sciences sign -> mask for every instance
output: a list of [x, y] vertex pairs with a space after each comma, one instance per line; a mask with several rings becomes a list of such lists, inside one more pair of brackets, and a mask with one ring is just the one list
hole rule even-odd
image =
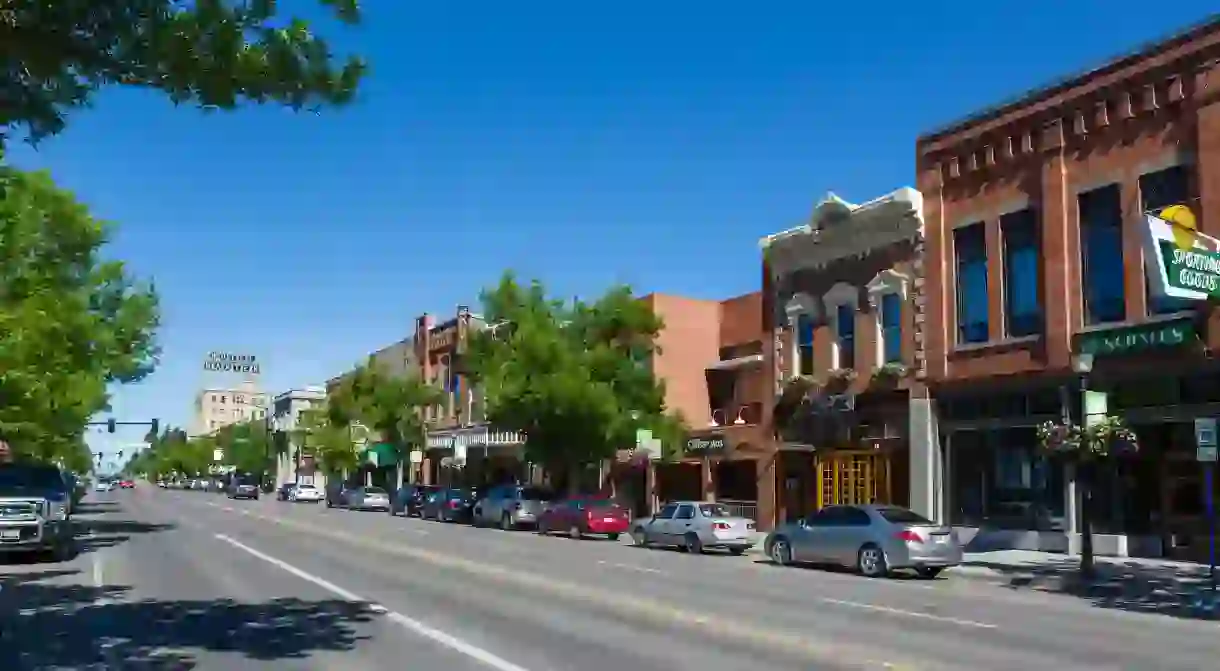
[[1153, 293], [1174, 298], [1193, 300], [1220, 298], [1220, 240], [1200, 233], [1193, 213], [1185, 205], [1175, 205], [1164, 209], [1159, 214], [1147, 214], [1146, 270]]
[[214, 372], [225, 372], [240, 373], [256, 375], [260, 374], [260, 367], [255, 355], [249, 355], [215, 351], [209, 353], [204, 363], [204, 370]]

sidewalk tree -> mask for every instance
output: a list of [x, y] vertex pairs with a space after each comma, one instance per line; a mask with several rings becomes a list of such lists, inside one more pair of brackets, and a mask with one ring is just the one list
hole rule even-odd
[[264, 474], [274, 466], [274, 448], [270, 434], [261, 420], [253, 420], [228, 425], [217, 430], [213, 437], [216, 448], [223, 450], [224, 454], [223, 465], [232, 466], [238, 473]]
[[381, 442], [391, 445], [395, 450], [399, 462], [403, 461], [411, 449], [423, 449], [426, 444], [426, 427], [423, 420], [423, 411], [428, 407], [439, 405], [446, 399], [442, 391], [414, 376], [397, 376], [389, 374], [371, 361], [357, 367], [343, 378], [328, 397], [329, 418], [338, 426], [351, 426], [358, 423], [373, 432]]
[[[7, 64], [0, 77], [0, 134], [9, 135], [19, 128], [35, 141], [62, 131], [67, 113], [89, 104], [100, 87], [114, 84], [160, 90], [176, 104], [194, 104], [206, 110], [229, 110], [244, 102], [282, 104], [295, 109], [349, 103], [365, 71], [365, 63], [354, 56], [339, 65], [326, 41], [314, 34], [304, 20], [280, 15], [275, 1], [228, 2], [221, 0], [182, 2], [174, 0], [91, 0], [87, 2], [0, 2], [0, 59]], [[357, 0], [319, 0], [341, 24], [356, 25], [360, 18]]]
[[1138, 451], [1138, 442], [1135, 433], [1117, 416], [1100, 417], [1084, 426], [1073, 422], [1045, 422], [1036, 428], [1040, 446], [1046, 455], [1074, 468], [1076, 473], [1080, 500], [1081, 574], [1086, 579], [1094, 577], [1094, 555], [1092, 539], [1092, 491], [1097, 483], [1099, 467], [1114, 459], [1131, 455]]
[[292, 439], [299, 448], [314, 455], [320, 468], [324, 473], [335, 474], [352, 472], [358, 465], [359, 456], [351, 437], [350, 428], [332, 421], [328, 407], [312, 407], [301, 412]]
[[21, 171], [0, 165], [0, 307], [0, 399], [0, 431], [20, 454], [48, 460], [76, 453], [90, 417], [107, 408], [109, 385], [138, 382], [154, 369], [159, 352], [155, 337], [160, 322], [158, 300], [152, 286], [136, 283], [122, 262], [106, 259], [102, 253], [111, 233], [107, 224], [96, 219], [68, 192], [56, 187], [47, 173]]
[[550, 474], [575, 486], [581, 472], [614, 455], [617, 449], [634, 446], [636, 430], [661, 421], [665, 411], [663, 389], [647, 365], [656, 349], [655, 338], [663, 324], [646, 303], [636, 300], [628, 287], [615, 287], [593, 302], [558, 300], [548, 296], [539, 281], [524, 285], [507, 273], [496, 287], [483, 292], [484, 317], [495, 327], [474, 335], [461, 365], [485, 393], [487, 421], [502, 429], [526, 434], [526, 459], [544, 465]]

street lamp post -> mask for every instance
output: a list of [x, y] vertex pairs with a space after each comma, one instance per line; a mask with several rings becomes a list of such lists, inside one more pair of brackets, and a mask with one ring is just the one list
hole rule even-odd
[[[1079, 522], [1081, 538], [1081, 573], [1084, 578], [1092, 578], [1094, 571], [1094, 557], [1091, 524], [1091, 510], [1093, 466], [1082, 459], [1077, 465], [1076, 474], [1079, 505]], [[1080, 353], [1072, 357], [1071, 365], [1079, 380], [1080, 412], [1081, 429], [1087, 429], [1089, 422], [1087, 403], [1087, 397], [1089, 389], [1089, 376], [1093, 369], [1094, 355], [1090, 353]]]

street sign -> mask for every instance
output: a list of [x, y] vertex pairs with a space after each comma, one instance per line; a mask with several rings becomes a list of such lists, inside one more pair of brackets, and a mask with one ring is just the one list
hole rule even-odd
[[1217, 420], [1213, 418], [1197, 418], [1194, 422], [1195, 427], [1196, 457], [1198, 462], [1216, 462], [1218, 458], [1217, 427]]

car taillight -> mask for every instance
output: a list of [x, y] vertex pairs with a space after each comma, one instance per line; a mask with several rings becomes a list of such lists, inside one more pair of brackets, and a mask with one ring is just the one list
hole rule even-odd
[[905, 530], [895, 534], [895, 538], [902, 541], [921, 544], [925, 541], [919, 534], [911, 530]]
[[460, 501], [456, 500], [450, 500], [449, 503], [449, 507], [453, 509], [457, 509], [460, 505]]
[[712, 529], [720, 531], [726, 531], [731, 529], [731, 525], [727, 523], [723, 522], [714, 522], [712, 525]]

